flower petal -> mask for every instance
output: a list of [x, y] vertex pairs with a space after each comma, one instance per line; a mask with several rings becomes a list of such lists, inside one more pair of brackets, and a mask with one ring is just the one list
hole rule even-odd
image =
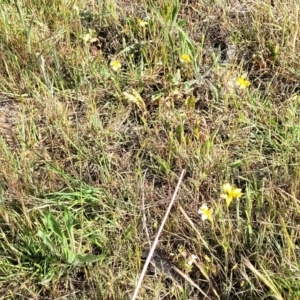
[[228, 196], [226, 199], [226, 203], [227, 209], [229, 207], [233, 199], [233, 197]]
[[212, 217], [213, 209], [209, 209], [207, 205], [204, 203], [201, 207], [198, 212], [201, 216], [201, 218], [203, 221], [207, 219], [210, 219], [208, 220], [212, 221]]
[[228, 195], [226, 194], [221, 194], [220, 197], [224, 199], [227, 199]]
[[183, 63], [190, 63], [191, 61], [191, 59], [189, 55], [187, 54], [182, 54], [180, 57], [180, 61]]
[[143, 20], [139, 19], [138, 18], [138, 22], [139, 26], [144, 27], [149, 23]]
[[111, 61], [110, 65], [111, 67], [114, 71], [118, 71], [121, 67], [121, 65], [120, 61], [116, 60], [112, 60], [114, 61]]
[[223, 189], [225, 193], [230, 193], [232, 191], [232, 187], [231, 184], [227, 183], [223, 185]]
[[233, 197], [238, 198], [240, 198], [242, 195], [241, 189], [237, 188], [236, 188], [232, 191]]
[[237, 83], [238, 85], [241, 89], [245, 89], [250, 86], [251, 82], [246, 79], [242, 77], [240, 77], [237, 79]]
[[201, 217], [201, 218], [204, 222], [208, 217], [204, 214], [202, 214]]

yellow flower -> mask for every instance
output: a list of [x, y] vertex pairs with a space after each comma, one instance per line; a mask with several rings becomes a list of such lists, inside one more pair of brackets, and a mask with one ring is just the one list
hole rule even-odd
[[224, 194], [221, 194], [221, 198], [223, 198], [227, 201], [226, 202], [227, 207], [229, 207], [231, 203], [234, 198], [240, 198], [242, 196], [241, 189], [237, 188], [233, 188], [229, 183], [227, 183], [223, 185], [223, 188]]
[[245, 76], [242, 76], [237, 79], [237, 84], [241, 89], [245, 89], [250, 86], [251, 82], [246, 79], [245, 80]]
[[180, 57], [180, 61], [183, 63], [191, 63], [191, 59], [189, 55], [187, 54], [182, 54]]
[[212, 216], [213, 210], [211, 207], [210, 210], [206, 204], [203, 204], [199, 210], [198, 212], [201, 216], [202, 220], [205, 221], [207, 219], [211, 221], [212, 221]]
[[120, 61], [116, 60], [112, 60], [110, 63], [111, 68], [115, 71], [119, 71], [121, 67], [121, 65]]
[[143, 20], [139, 19], [137, 21], [139, 26], [142, 27], [144, 27], [149, 23]]

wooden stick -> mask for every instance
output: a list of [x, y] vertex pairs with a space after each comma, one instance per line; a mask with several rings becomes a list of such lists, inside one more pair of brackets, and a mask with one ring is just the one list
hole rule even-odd
[[150, 250], [147, 258], [137, 284], [133, 295], [131, 299], [131, 300], [135, 300], [137, 296], [144, 277], [151, 260], [152, 256], [154, 252], [160, 236], [166, 221], [173, 205], [177, 194], [179, 189], [180, 184], [183, 178], [185, 171], [186, 170], [183, 170], [179, 179], [175, 190], [172, 198], [166, 212], [161, 224], [157, 233], [154, 241]]

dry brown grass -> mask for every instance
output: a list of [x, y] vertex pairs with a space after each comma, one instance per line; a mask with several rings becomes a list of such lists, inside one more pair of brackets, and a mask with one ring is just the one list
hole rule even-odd
[[[299, 222], [300, 176], [299, 143], [300, 138], [299, 9], [298, 1], [286, 1], [272, 5], [266, 1], [125, 1], [55, 1], [51, 3], [17, 1], [3, 1], [0, 10], [0, 166], [0, 219], [1, 227], [0, 299], [130, 299], [143, 264], [142, 254], [149, 246], [145, 226], [152, 242], [174, 191], [180, 172], [185, 169], [186, 173], [178, 194], [178, 205], [172, 210], [159, 241], [154, 264], [147, 275], [139, 292], [139, 299], [205, 299], [234, 299], [298, 299], [300, 293], [299, 276]], [[242, 189], [243, 196], [227, 208], [221, 194], [225, 182]], [[182, 279], [172, 278], [167, 270], [156, 270], [162, 264], [183, 272], [199, 289]], [[214, 210], [212, 221], [202, 221], [198, 211], [204, 202]], [[235, 84], [244, 74], [251, 85], [243, 90]], [[110, 66], [111, 60], [119, 60], [122, 66], [116, 73]], [[192, 62], [185, 63], [180, 60], [182, 54], [187, 54]], [[192, 254], [198, 257], [192, 265], [187, 264]], [[145, 27], [139, 26], [139, 18], [148, 22]]]

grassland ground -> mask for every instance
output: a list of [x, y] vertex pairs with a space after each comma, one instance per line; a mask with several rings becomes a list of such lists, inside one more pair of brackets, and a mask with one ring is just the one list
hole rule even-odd
[[88, 1], [2, 0], [0, 9], [0, 299], [88, 299], [119, 300], [131, 298], [144, 262], [177, 184], [181, 171], [186, 170], [174, 206], [166, 222], [150, 266], [138, 294], [138, 299], [178, 299], [182, 300], [209, 299], [300, 299], [300, 63], [300, 3], [296, 0], [269, 1], [265, 0], [180, 0], [135, 1], [119, 0]]

